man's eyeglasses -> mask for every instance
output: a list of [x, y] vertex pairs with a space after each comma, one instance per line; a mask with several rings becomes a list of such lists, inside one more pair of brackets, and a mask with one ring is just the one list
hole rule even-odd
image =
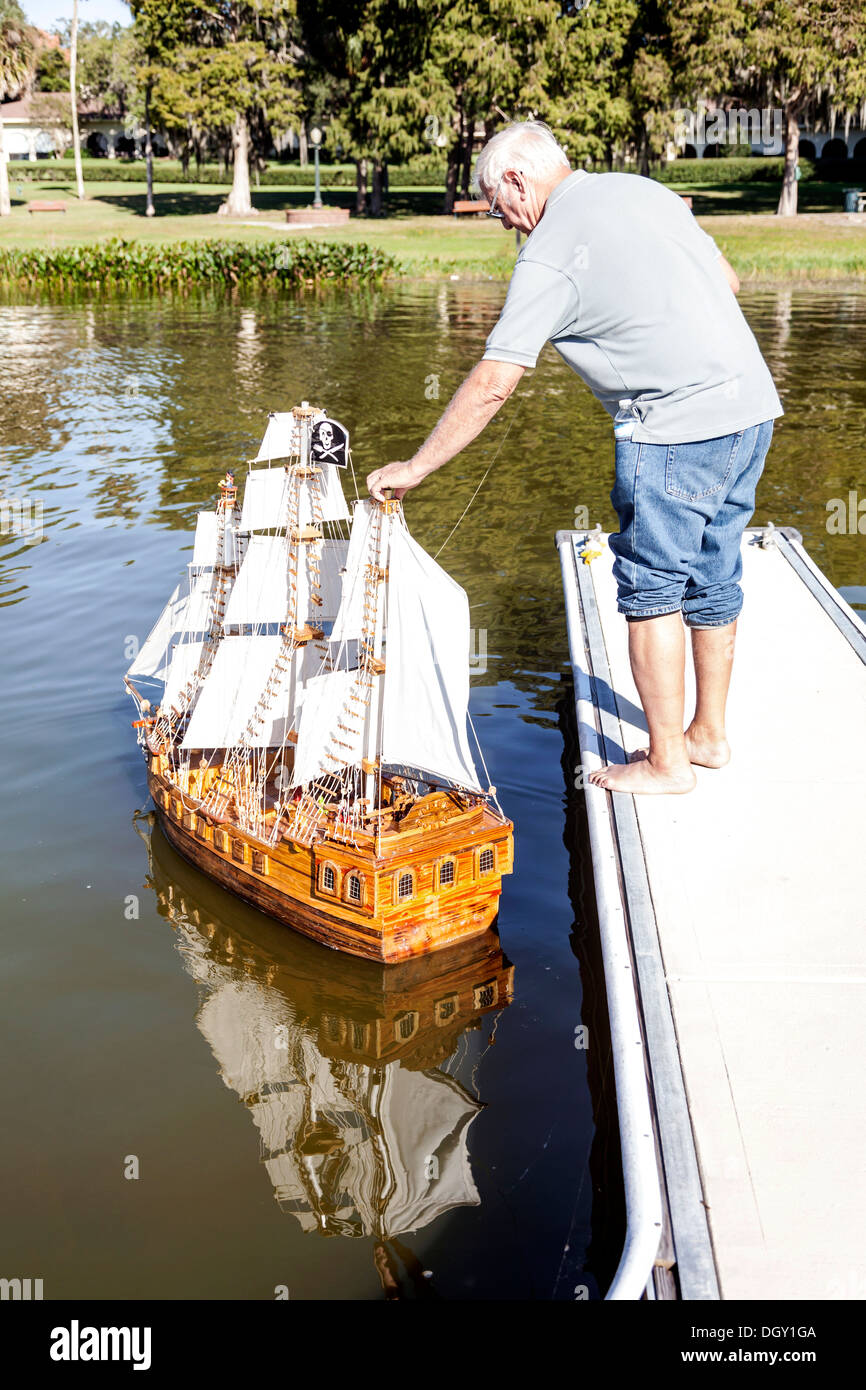
[[[500, 220], [504, 219], [505, 213], [495, 210], [501, 187], [506, 171], [504, 171], [498, 183], [489, 209], [485, 215], [496, 218]], [[516, 171], [522, 178], [522, 171]]]
[[496, 204], [504, 177], [503, 173], [498, 183], [489, 209], [485, 215], [502, 220], [504, 213], [495, 210]]

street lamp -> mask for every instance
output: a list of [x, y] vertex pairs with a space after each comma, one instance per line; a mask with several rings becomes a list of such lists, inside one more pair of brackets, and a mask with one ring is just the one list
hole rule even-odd
[[312, 205], [314, 209], [322, 208], [323, 204], [321, 199], [320, 180], [319, 151], [322, 140], [322, 131], [317, 127], [313, 127], [309, 137], [314, 149], [315, 169], [315, 185], [314, 200]]

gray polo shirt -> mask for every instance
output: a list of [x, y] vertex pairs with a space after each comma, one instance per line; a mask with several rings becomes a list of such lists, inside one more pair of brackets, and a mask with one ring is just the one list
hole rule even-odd
[[517, 258], [502, 313], [487, 342], [484, 358], [534, 367], [541, 349], [548, 340], [612, 415], [625, 408], [636, 421], [632, 438], [643, 443], [681, 443], [712, 438], [746, 429], [783, 413], [773, 380], [719, 262], [719, 248], [699, 226], [681, 198], [657, 181], [635, 175], [576, 172], [552, 189], [541, 218]]

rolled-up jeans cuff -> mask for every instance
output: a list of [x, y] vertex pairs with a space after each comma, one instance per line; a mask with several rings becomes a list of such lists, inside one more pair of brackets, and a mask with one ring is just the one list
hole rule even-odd
[[701, 621], [691, 620], [684, 614], [684, 622], [687, 627], [698, 630], [728, 626], [738, 619], [741, 609], [728, 616], [711, 620], [705, 620]]
[[678, 604], [665, 606], [633, 609], [618, 603], [618, 611], [629, 620], [640, 620], [660, 616], [664, 616], [681, 611], [682, 605]]

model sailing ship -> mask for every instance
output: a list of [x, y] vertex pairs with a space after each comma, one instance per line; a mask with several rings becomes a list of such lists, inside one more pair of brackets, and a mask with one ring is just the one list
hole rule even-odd
[[489, 928], [497, 913], [502, 876], [513, 868], [512, 826], [498, 804], [494, 787], [481, 785], [468, 742], [469, 618], [466, 594], [409, 535], [399, 501], [357, 501], [351, 519], [339, 476], [349, 460], [348, 436], [340, 424], [305, 402], [290, 412], [271, 415], [258, 457], [252, 462], [240, 506], [233, 473], [226, 473], [215, 512], [199, 513], [188, 581], [175, 590], [125, 678], [141, 715], [135, 723], [147, 763], [149, 788], [167, 838], [186, 857], [236, 895], [320, 942], [356, 955], [391, 962], [449, 945]]

